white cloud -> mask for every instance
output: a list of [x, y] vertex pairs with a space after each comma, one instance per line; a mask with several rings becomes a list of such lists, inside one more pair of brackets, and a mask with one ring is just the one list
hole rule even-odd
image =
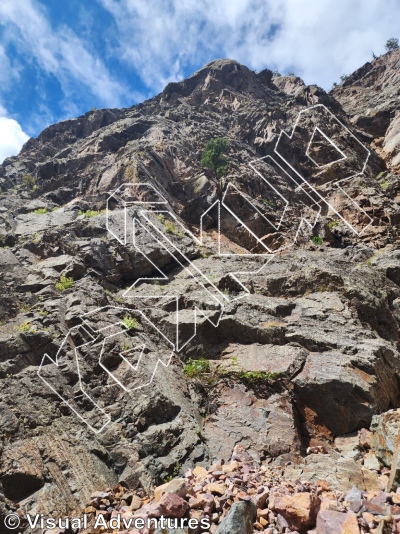
[[14, 42], [23, 47], [24, 54], [29, 57], [33, 56], [43, 70], [54, 75], [59, 81], [66, 96], [70, 95], [79, 87], [83, 87], [98, 98], [105, 106], [120, 106], [129, 92], [120, 82], [112, 77], [103, 63], [73, 31], [66, 26], [62, 26], [55, 31], [52, 27], [43, 6], [34, 0], [1, 0], [0, 7], [0, 18], [3, 25], [7, 25], [9, 29], [8, 35]]
[[[139, 76], [152, 93], [162, 90], [169, 81], [176, 81], [212, 59], [224, 57], [238, 60], [254, 70], [266, 68], [277, 69], [284, 73], [292, 70], [309, 84], [316, 83], [327, 89], [343, 74], [350, 73], [370, 59], [372, 50], [377, 54], [384, 52], [384, 43], [390, 36], [399, 36], [400, 0], [351, 0], [218, 0], [91, 0], [102, 5], [113, 17], [115, 24], [110, 24], [104, 38], [106, 45], [103, 60], [91, 39], [91, 32], [98, 31], [93, 11], [81, 7], [76, 16], [88, 24], [79, 36], [68, 26], [51, 22], [43, 0], [0, 0], [0, 22], [2, 29], [0, 48], [0, 97], [12, 88], [34, 83], [40, 104], [30, 111], [25, 128], [34, 131], [55, 120], [51, 101], [46, 101], [47, 92], [40, 93], [47, 79], [42, 73], [52, 74], [59, 82], [64, 94], [59, 103], [65, 117], [78, 114], [82, 95], [95, 96], [103, 106], [119, 107], [129, 101], [143, 100], [142, 94], [127, 86], [106, 67], [113, 61], [124, 63], [128, 68], [126, 77]], [[23, 79], [24, 63], [33, 63], [37, 69], [38, 79]], [[7, 57], [8, 46], [11, 42], [18, 53]], [[14, 133], [18, 131], [15, 121], [7, 124]], [[6, 114], [0, 107], [0, 117]]]
[[8, 88], [13, 78], [17, 76], [17, 71], [11, 67], [11, 65], [4, 48], [0, 43], [0, 83], [2, 88], [6, 87]]
[[[8, 118], [4, 116], [0, 116], [0, 163], [2, 163], [6, 157], [18, 154], [23, 145], [29, 138], [29, 136], [23, 132], [22, 128], [16, 120]], [[0, 115], [5, 115], [5, 109], [0, 105]]]
[[98, 0], [114, 17], [118, 29], [119, 49], [120, 57], [134, 67], [148, 86], [158, 91], [169, 81], [182, 78], [185, 69], [222, 56], [237, 60], [256, 70], [267, 67], [285, 72], [292, 70], [304, 78], [307, 83], [316, 83], [328, 89], [343, 73], [349, 73], [371, 59], [371, 52], [382, 53], [387, 38], [398, 35], [400, 8], [399, 0], [367, 0], [290, 0], [195, 0]]

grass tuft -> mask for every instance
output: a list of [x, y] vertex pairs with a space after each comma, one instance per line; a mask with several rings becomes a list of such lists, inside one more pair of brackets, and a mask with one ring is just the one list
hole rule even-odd
[[139, 323], [137, 319], [132, 317], [126, 316], [125, 316], [122, 321], [125, 326], [127, 329], [128, 330], [134, 330], [138, 328], [139, 327]]
[[192, 378], [200, 375], [204, 373], [208, 373], [210, 370], [210, 362], [203, 358], [199, 358], [201, 359], [195, 360], [189, 359], [187, 363], [185, 364], [184, 368], [184, 372], [187, 377]]
[[55, 285], [56, 290], [60, 292], [61, 292], [70, 288], [73, 286], [74, 281], [72, 277], [66, 277], [65, 275], [61, 275], [60, 279]]
[[313, 236], [312, 239], [311, 239], [314, 244], [319, 246], [323, 245], [323, 238], [320, 236]]

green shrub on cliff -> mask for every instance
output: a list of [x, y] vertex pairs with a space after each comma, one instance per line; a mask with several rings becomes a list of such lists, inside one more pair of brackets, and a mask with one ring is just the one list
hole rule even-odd
[[65, 275], [61, 275], [60, 279], [55, 285], [56, 290], [60, 292], [70, 288], [73, 286], [74, 281], [72, 277], [66, 277]]
[[189, 359], [184, 368], [184, 372], [188, 378], [192, 378], [200, 375], [204, 373], [208, 373], [210, 370], [210, 362], [203, 358], [198, 359], [200, 360], [195, 360]]
[[229, 150], [229, 140], [222, 138], [215, 138], [209, 140], [202, 155], [200, 163], [203, 167], [213, 170], [219, 178], [225, 174], [228, 163], [228, 161], [225, 155]]
[[393, 38], [388, 39], [385, 45], [386, 50], [388, 51], [392, 51], [397, 49], [400, 47], [399, 43], [399, 39], [397, 38], [391, 37]]

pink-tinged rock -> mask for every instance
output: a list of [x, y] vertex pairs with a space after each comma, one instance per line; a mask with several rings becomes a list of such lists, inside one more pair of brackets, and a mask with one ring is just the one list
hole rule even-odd
[[316, 533], [319, 534], [360, 534], [360, 530], [358, 524], [356, 513], [350, 511], [343, 513], [336, 511], [329, 510], [319, 511], [317, 518]]
[[100, 516], [101, 515], [107, 520], [109, 519], [110, 515], [110, 513], [108, 511], [104, 510], [97, 510], [96, 513], [96, 517]]
[[191, 469], [188, 469], [185, 473], [185, 478], [189, 480], [193, 479], [193, 473]]
[[209, 484], [208, 484], [206, 488], [208, 493], [214, 493], [220, 495], [220, 496], [224, 494], [226, 490], [226, 486], [223, 484], [211, 483]]
[[208, 473], [208, 472], [204, 467], [200, 466], [196, 466], [193, 471], [193, 475], [198, 477], [203, 478], [207, 477]]
[[98, 499], [107, 498], [110, 496], [110, 492], [98, 491], [91, 494], [90, 499]]
[[[214, 498], [212, 494], [208, 493], [201, 493], [196, 496], [196, 504], [194, 507], [201, 509], [207, 514], [210, 515], [212, 512], [214, 508]], [[194, 503], [194, 501], [189, 501], [189, 503], [192, 502]]]
[[194, 497], [190, 497], [189, 500], [189, 505], [191, 509], [200, 509], [202, 506], [201, 501], [198, 499]]
[[372, 433], [367, 429], [364, 428], [359, 431], [358, 435], [360, 446], [367, 449], [367, 448], [371, 448], [372, 437]]
[[184, 478], [176, 478], [169, 482], [161, 493], [161, 497], [165, 494], [171, 492], [176, 493], [180, 498], [185, 498], [187, 494], [193, 495], [194, 493], [192, 489], [189, 485]]
[[132, 498], [132, 500], [129, 509], [135, 511], [141, 508], [142, 504], [142, 498], [141, 500], [138, 496], [134, 495]]
[[237, 461], [242, 463], [246, 463], [253, 464], [254, 460], [251, 456], [243, 446], [239, 444], [235, 445], [231, 460], [231, 462]]
[[379, 471], [378, 470], [380, 469], [380, 464], [378, 459], [375, 455], [373, 451], [369, 451], [364, 457], [364, 466], [366, 469]]
[[164, 494], [165, 494], [165, 490], [167, 487], [169, 483], [165, 483], [155, 488], [154, 493], [154, 500], [157, 502], [159, 502]]
[[183, 499], [173, 492], [169, 492], [164, 495], [159, 502], [151, 506], [148, 513], [149, 517], [162, 517], [160, 516], [175, 518], [182, 518], [186, 512], [189, 508], [189, 504]]
[[390, 506], [385, 504], [386, 503], [380, 503], [368, 501], [364, 501], [363, 503], [363, 507], [364, 511], [368, 512], [374, 515], [386, 515], [390, 514]]
[[240, 464], [236, 461], [233, 462], [222, 466], [222, 469], [225, 474], [229, 474], [238, 470], [240, 466]]
[[263, 509], [265, 506], [269, 493], [269, 489], [265, 488], [263, 492], [259, 494], [253, 495], [251, 498], [254, 503], [258, 509]]
[[293, 495], [282, 495], [276, 494], [271, 497], [269, 507], [275, 512], [281, 515], [287, 522], [290, 528], [301, 532], [305, 532], [314, 526], [319, 508], [320, 504], [320, 498], [313, 494], [306, 492], [301, 492]]

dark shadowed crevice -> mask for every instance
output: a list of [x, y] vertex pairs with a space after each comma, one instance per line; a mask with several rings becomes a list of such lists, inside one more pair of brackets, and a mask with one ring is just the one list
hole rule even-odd
[[24, 473], [17, 473], [15, 474], [5, 475], [2, 479], [3, 488], [5, 497], [13, 501], [18, 501], [23, 499], [39, 490], [44, 484], [43, 480], [37, 478], [37, 477]]

